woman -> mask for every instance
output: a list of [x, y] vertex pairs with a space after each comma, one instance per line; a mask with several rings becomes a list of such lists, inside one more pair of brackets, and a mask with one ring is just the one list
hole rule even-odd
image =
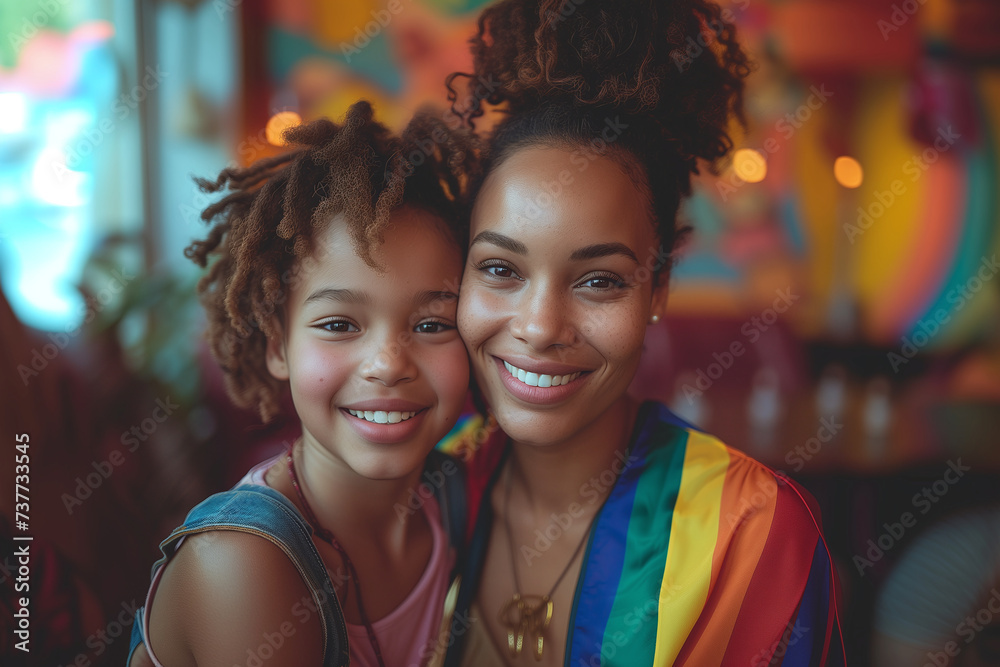
[[[479, 388], [502, 432], [477, 450], [470, 472], [471, 517], [476, 517], [456, 613], [472, 621], [455, 625], [447, 664], [624, 665], [820, 665], [840, 649], [832, 568], [805, 492], [760, 464], [683, 423], [660, 404], [638, 404], [625, 394], [640, 361], [645, 328], [664, 315], [671, 253], [681, 233], [675, 217], [699, 158], [714, 162], [732, 147], [726, 124], [739, 113], [748, 63], [719, 7], [709, 2], [638, 1], [610, 3], [507, 0], [485, 10], [473, 41], [474, 80], [499, 82], [488, 102], [505, 105], [509, 113], [490, 135], [485, 173], [474, 207], [458, 319]], [[699, 53], [685, 51], [689, 36], [709, 45]], [[482, 116], [482, 106], [474, 103], [467, 116]]]

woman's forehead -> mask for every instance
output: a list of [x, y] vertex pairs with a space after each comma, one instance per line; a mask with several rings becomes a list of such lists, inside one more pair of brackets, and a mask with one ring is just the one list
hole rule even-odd
[[495, 168], [483, 184], [473, 210], [473, 235], [488, 227], [502, 226], [510, 230], [559, 233], [566, 235], [567, 243], [575, 235], [627, 237], [641, 241], [654, 232], [646, 197], [616, 160], [567, 148], [538, 146], [520, 149]]

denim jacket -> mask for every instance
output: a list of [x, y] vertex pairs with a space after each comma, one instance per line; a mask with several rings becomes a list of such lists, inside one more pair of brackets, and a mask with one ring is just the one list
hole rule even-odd
[[[215, 530], [233, 530], [253, 534], [267, 539], [283, 550], [295, 566], [313, 597], [322, 624], [324, 640], [323, 665], [329, 667], [344, 667], [349, 664], [348, 636], [343, 612], [326, 568], [312, 540], [312, 529], [292, 503], [279, 492], [268, 487], [244, 484], [209, 497], [191, 510], [182, 525], [175, 529], [159, 546], [163, 555], [152, 567], [152, 577], [174, 554], [182, 537]], [[462, 538], [465, 521], [464, 477], [459, 464], [460, 474], [440, 477], [445, 483], [433, 490], [441, 508], [443, 526], [452, 544], [461, 554]], [[136, 614], [126, 666], [130, 664], [134, 651], [144, 640], [145, 610], [141, 607]], [[428, 458], [425, 470], [436, 471], [448, 457], [435, 450]]]

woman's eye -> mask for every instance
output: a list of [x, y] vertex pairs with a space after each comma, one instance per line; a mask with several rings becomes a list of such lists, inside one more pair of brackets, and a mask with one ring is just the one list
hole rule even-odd
[[350, 333], [359, 331], [358, 327], [357, 327], [349, 321], [340, 320], [336, 321], [331, 321], [320, 324], [319, 328], [331, 333]]
[[443, 322], [434, 321], [420, 322], [415, 328], [415, 332], [427, 334], [440, 333], [453, 329], [454, 327]]
[[494, 277], [505, 279], [515, 279], [519, 278], [518, 274], [509, 265], [501, 263], [482, 263], [479, 268], [483, 271]]
[[487, 269], [489, 272], [498, 277], [510, 277], [514, 274], [508, 267], [494, 266]]
[[620, 289], [626, 286], [625, 282], [615, 276], [594, 276], [583, 281], [581, 285], [588, 288], [600, 290], [615, 289]]

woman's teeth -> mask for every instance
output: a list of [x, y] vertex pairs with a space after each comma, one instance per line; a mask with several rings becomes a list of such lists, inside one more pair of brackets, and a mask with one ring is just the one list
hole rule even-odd
[[416, 415], [416, 412], [406, 412], [394, 411], [390, 412], [384, 411], [361, 411], [348, 409], [349, 414], [367, 421], [382, 424], [395, 424], [409, 419]]
[[581, 372], [577, 372], [564, 375], [554, 375], [540, 374], [523, 370], [515, 367], [504, 360], [504, 365], [511, 375], [520, 381], [530, 386], [534, 386], [546, 388], [567, 384], [580, 376]]

